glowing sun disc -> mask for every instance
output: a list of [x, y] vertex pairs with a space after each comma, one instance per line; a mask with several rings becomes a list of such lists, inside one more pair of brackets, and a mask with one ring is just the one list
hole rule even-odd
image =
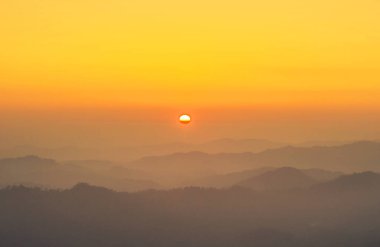
[[189, 115], [185, 114], [183, 116], [182, 114], [179, 118], [179, 122], [183, 124], [189, 124], [191, 121], [191, 117]]

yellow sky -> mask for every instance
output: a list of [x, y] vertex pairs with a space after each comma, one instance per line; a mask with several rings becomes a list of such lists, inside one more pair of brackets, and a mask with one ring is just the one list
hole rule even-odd
[[162, 0], [1, 0], [0, 5], [0, 88], [1, 92], [0, 103], [4, 108], [24, 106], [34, 107], [127, 106], [136, 105], [173, 106], [212, 106], [267, 105], [278, 107], [286, 105], [322, 107], [347, 106], [380, 107], [380, 2], [375, 0], [313, 0], [309, 1], [287, 0], [254, 1], [250, 0], [194, 0], [190, 1]]

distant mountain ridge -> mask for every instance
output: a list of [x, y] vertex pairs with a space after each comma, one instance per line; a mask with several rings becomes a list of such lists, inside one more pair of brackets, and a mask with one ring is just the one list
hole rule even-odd
[[380, 174], [374, 172], [369, 171], [365, 172], [357, 173], [346, 175], [341, 176], [336, 179], [323, 183], [318, 184], [313, 187], [314, 189], [333, 192], [350, 191], [376, 191], [380, 190]]
[[283, 167], [266, 172], [257, 176], [252, 177], [242, 181], [235, 185], [260, 191], [265, 190], [285, 190], [302, 188], [306, 188], [317, 183], [317, 181], [300, 170], [295, 168], [289, 167]]
[[[297, 147], [289, 146], [280, 148], [272, 149], [257, 153], [248, 152], [240, 153], [227, 153], [209, 154], [201, 152], [178, 153], [161, 156], [150, 156], [128, 163], [129, 166], [145, 170], [163, 171], [162, 172], [179, 168], [196, 172], [215, 173], [225, 173], [248, 169], [252, 169], [260, 167], [280, 167], [287, 166], [303, 168], [321, 168], [331, 170], [358, 171], [371, 170], [380, 170], [380, 143], [376, 142], [363, 142], [365, 141], [340, 146], [324, 147]], [[179, 175], [182, 172], [178, 171]]]
[[[281, 148], [272, 149], [257, 153], [248, 152], [240, 153], [224, 153], [210, 154], [197, 151], [159, 156], [149, 156], [124, 164], [107, 161], [91, 160], [60, 162], [50, 159], [39, 158], [38, 156], [28, 156], [17, 158], [0, 159], [0, 185], [13, 184], [40, 184], [49, 187], [67, 187], [79, 182], [85, 182], [92, 183], [98, 186], [105, 186], [117, 190], [133, 191], [154, 188], [170, 188], [190, 185], [220, 188], [236, 185], [242, 181], [275, 169], [283, 167], [290, 167], [302, 170], [304, 175], [321, 182], [333, 179], [342, 174], [333, 171], [342, 171], [346, 173], [366, 171], [380, 171], [380, 142], [358, 142], [339, 146], [327, 147], [295, 147], [289, 146]], [[252, 187], [261, 187], [256, 184]]]
[[182, 143], [180, 142], [151, 145], [116, 147], [83, 148], [83, 147], [68, 146], [56, 148], [45, 148], [30, 146], [18, 146], [11, 148], [6, 148], [0, 149], [0, 157], [20, 156], [24, 156], [31, 153], [40, 156], [60, 160], [109, 160], [125, 162], [144, 157], [144, 156], [161, 155], [165, 155], [178, 152], [184, 152], [199, 151], [209, 153], [232, 152], [257, 152], [272, 148], [280, 147], [288, 144], [285, 143], [277, 142], [260, 139], [239, 139], [225, 138], [199, 143]]
[[22, 157], [8, 158], [0, 159], [0, 168], [6, 166], [10, 166], [8, 167], [14, 166], [18, 166], [22, 165], [27, 166], [44, 166], [46, 167], [58, 165], [58, 164], [55, 160], [51, 159], [41, 158], [35, 155], [27, 155]]
[[11, 185], [37, 185], [46, 188], [68, 188], [79, 182], [87, 182], [95, 185], [102, 186], [117, 190], [126, 191], [135, 191], [161, 187], [157, 183], [143, 177], [145, 173], [118, 166], [117, 165], [107, 161], [73, 161], [65, 163], [60, 163], [54, 160], [42, 158], [32, 155], [22, 157], [0, 159], [0, 186], [4, 187]]
[[[208, 176], [184, 183], [185, 186], [214, 187], [212, 188], [226, 188], [238, 185], [242, 182], [250, 179], [254, 179], [259, 176], [268, 173], [287, 168], [285, 167], [276, 168], [274, 167], [263, 167], [256, 169], [246, 170], [239, 172], [228, 173], [222, 175]], [[316, 182], [324, 182], [332, 180], [342, 175], [342, 172], [338, 172], [319, 169], [299, 169], [288, 167], [291, 169], [295, 169], [312, 179]]]

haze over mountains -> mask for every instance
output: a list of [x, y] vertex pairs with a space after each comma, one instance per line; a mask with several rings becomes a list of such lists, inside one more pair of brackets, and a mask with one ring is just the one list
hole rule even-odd
[[209, 153], [232, 152], [259, 152], [271, 148], [280, 147], [286, 145], [285, 143], [275, 142], [266, 140], [254, 139], [244, 139], [238, 140], [226, 138], [196, 144], [188, 143], [169, 143], [157, 145], [134, 146], [124, 147], [104, 147], [88, 148], [69, 146], [57, 148], [45, 148], [30, 146], [18, 146], [11, 148], [0, 148], [0, 157], [9, 157], [30, 155], [31, 154], [54, 159], [63, 160], [88, 159], [93, 160], [95, 159], [121, 161], [129, 161], [150, 155], [162, 155], [180, 152], [184, 152], [199, 151]]
[[24, 156], [26, 157], [1, 159], [0, 162], [0, 185], [4, 187], [9, 185], [20, 184], [31, 186], [36, 186], [44, 188], [66, 188], [71, 187], [80, 182], [86, 182], [106, 187], [117, 190], [128, 191], [142, 190], [152, 188], [160, 188], [155, 182], [144, 179], [144, 173], [140, 171], [135, 171], [124, 167], [120, 167], [111, 162], [93, 161], [76, 161], [61, 163], [51, 159], [46, 159], [35, 156]]
[[378, 247], [380, 243], [379, 233], [380, 200], [378, 196], [380, 188], [380, 142], [357, 142], [337, 146], [301, 147], [288, 146], [272, 148], [256, 152], [230, 152], [210, 153], [194, 151], [142, 157], [128, 162], [94, 159], [51, 159], [33, 155], [0, 159], [0, 246], [23, 246], [27, 247], [56, 246], [101, 247], [105, 246], [188, 247], [302, 247], [306, 246], [317, 247]]
[[[259, 185], [270, 180], [273, 187], [292, 188], [302, 184], [301, 188], [311, 184], [333, 179], [345, 173], [368, 171], [380, 171], [380, 143], [374, 142], [356, 142], [339, 146], [323, 147], [295, 147], [289, 146], [271, 149], [255, 153], [250, 152], [238, 153], [209, 153], [199, 152], [177, 153], [166, 155], [145, 157], [129, 162], [119, 162], [96, 160], [82, 160], [60, 161], [32, 156], [28, 156], [17, 158], [7, 158], [0, 160], [0, 184], [3, 186], [15, 184], [22, 184], [39, 185], [50, 188], [68, 188], [77, 183], [84, 182], [113, 189], [119, 191], [135, 191], [147, 189], [161, 189], [188, 186], [197, 186], [223, 188], [238, 185], [250, 184], [250, 187], [258, 189], [262, 186], [265, 188], [269, 185]], [[285, 184], [275, 184], [283, 180]], [[274, 169], [284, 167], [281, 171]], [[298, 180], [295, 185], [290, 184]]]
[[[180, 143], [182, 142], [139, 146], [115, 147], [106, 146], [102, 147], [88, 147], [66, 146], [53, 148], [51, 147], [39, 147], [27, 145], [21, 145], [13, 147], [6, 146], [0, 147], [0, 157], [14, 157], [31, 155], [31, 154], [43, 157], [59, 160], [110, 160], [123, 162], [130, 161], [141, 158], [145, 156], [160, 155], [164, 155], [181, 152], [191, 152], [196, 151], [208, 153], [229, 153], [252, 152], [254, 153], [264, 151], [268, 149], [278, 148], [289, 145], [289, 143], [272, 141], [261, 139], [238, 139], [224, 138], [201, 143]], [[348, 143], [341, 141], [307, 141], [309, 142], [294, 143], [290, 145], [301, 147], [324, 146], [336, 146]]]
[[266, 167], [293, 167], [306, 169], [309, 168], [316, 168], [337, 171], [349, 172], [373, 170], [374, 171], [380, 171], [380, 143], [374, 142], [357, 142], [355, 143], [329, 147], [294, 147], [290, 146], [268, 150], [256, 153], [247, 152], [243, 153], [227, 153], [209, 154], [201, 152], [179, 153], [161, 156], [153, 156], [147, 157], [128, 163], [129, 167], [151, 172], [156, 176], [156, 180], [164, 180], [169, 184], [176, 184], [184, 180], [193, 180], [201, 176], [209, 177], [214, 175], [230, 173]]

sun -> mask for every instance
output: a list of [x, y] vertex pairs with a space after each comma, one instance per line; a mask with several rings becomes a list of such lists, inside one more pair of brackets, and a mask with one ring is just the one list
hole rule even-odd
[[180, 123], [185, 124], [189, 124], [191, 122], [191, 118], [190, 115], [184, 114], [182, 115], [180, 115], [179, 120]]

